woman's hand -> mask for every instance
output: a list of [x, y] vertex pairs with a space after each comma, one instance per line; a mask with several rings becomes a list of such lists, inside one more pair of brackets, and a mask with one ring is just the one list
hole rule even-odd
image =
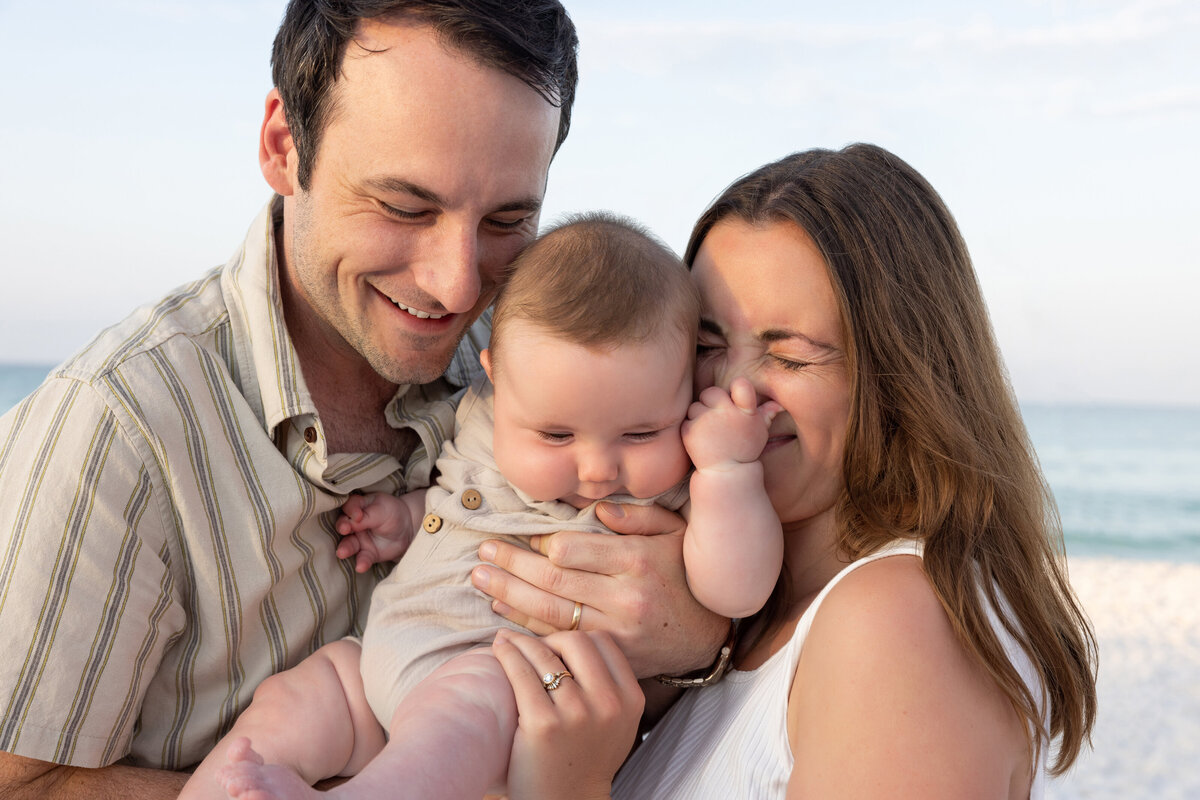
[[643, 535], [613, 535], [563, 532], [531, 539], [535, 552], [493, 540], [480, 547], [480, 557], [485, 563], [472, 572], [473, 585], [494, 598], [493, 609], [499, 614], [539, 635], [571, 629], [576, 600], [583, 604], [579, 628], [587, 631], [602, 630], [610, 633], [639, 677], [680, 674], [711, 665], [728, 629], [728, 621], [699, 604], [688, 589], [682, 563], [683, 518], [661, 507], [601, 503], [597, 508], [600, 521], [617, 533]]
[[[558, 633], [540, 639], [500, 630], [492, 648], [512, 684], [518, 710], [518, 726], [511, 753], [507, 783], [509, 800], [552, 800], [569, 797], [585, 800], [610, 797], [612, 779], [632, 748], [644, 700], [631, 667], [607, 633], [582, 631]], [[548, 689], [541, 676], [565, 671], [571, 674], [560, 679], [558, 688]]]

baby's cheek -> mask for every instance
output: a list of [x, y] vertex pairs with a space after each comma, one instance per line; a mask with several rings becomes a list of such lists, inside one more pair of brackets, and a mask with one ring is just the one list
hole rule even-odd
[[676, 436], [659, 455], [655, 462], [653, 472], [654, 489], [645, 496], [653, 496], [666, 491], [682, 481], [691, 470], [692, 464], [683, 444], [682, 438]]
[[557, 500], [574, 492], [576, 485], [573, 479], [576, 473], [570, 465], [554, 460], [541, 459], [526, 466], [530, 488], [526, 489], [518, 484], [520, 488], [536, 500], [541, 501]]
[[495, 451], [495, 458], [500, 472], [509, 483], [535, 500], [553, 500], [558, 498], [559, 472], [551, 459], [531, 448], [509, 446]]

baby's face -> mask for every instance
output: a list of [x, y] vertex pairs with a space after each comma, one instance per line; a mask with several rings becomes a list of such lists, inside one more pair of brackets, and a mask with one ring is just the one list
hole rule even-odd
[[559, 339], [522, 320], [510, 320], [505, 326], [502, 362], [491, 372], [495, 388], [494, 453], [498, 467], [509, 482], [536, 500], [561, 500], [579, 508], [617, 493], [648, 499], [672, 487], [686, 475], [691, 466], [679, 433], [692, 398], [691, 343], [675, 336], [660, 336], [649, 342], [610, 349], [591, 349]]

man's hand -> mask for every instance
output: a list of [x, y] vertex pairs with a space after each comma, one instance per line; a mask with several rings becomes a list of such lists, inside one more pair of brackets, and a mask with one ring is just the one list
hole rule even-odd
[[494, 598], [493, 607], [498, 614], [539, 634], [570, 629], [576, 600], [583, 604], [580, 628], [607, 631], [622, 649], [639, 678], [662, 674], [680, 674], [711, 665], [728, 629], [729, 621], [707, 610], [694, 599], [688, 589], [682, 566], [682, 534], [685, 526], [682, 517], [660, 507], [601, 503], [597, 509], [601, 522], [624, 537], [566, 531], [530, 540], [537, 553], [498, 541], [485, 542], [480, 549], [482, 564], [471, 573], [474, 585]]

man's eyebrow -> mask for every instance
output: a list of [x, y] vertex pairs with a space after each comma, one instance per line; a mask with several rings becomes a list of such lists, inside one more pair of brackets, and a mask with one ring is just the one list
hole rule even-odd
[[387, 193], [405, 193], [440, 207], [445, 205], [445, 201], [435, 192], [422, 186], [400, 178], [392, 177], [372, 177], [365, 181], [368, 186]]
[[[365, 181], [368, 186], [377, 190], [388, 193], [400, 193], [407, 194], [441, 208], [446, 207], [447, 203], [439, 194], [423, 186], [401, 178], [384, 176], [370, 178]], [[515, 211], [535, 212], [541, 209], [542, 203], [542, 198], [537, 196], [529, 196], [505, 203], [493, 209], [490, 213], [501, 213]]]
[[534, 212], [539, 211], [542, 206], [542, 197], [532, 196], [527, 197], [505, 203], [494, 209], [492, 213], [501, 213], [513, 211]]

